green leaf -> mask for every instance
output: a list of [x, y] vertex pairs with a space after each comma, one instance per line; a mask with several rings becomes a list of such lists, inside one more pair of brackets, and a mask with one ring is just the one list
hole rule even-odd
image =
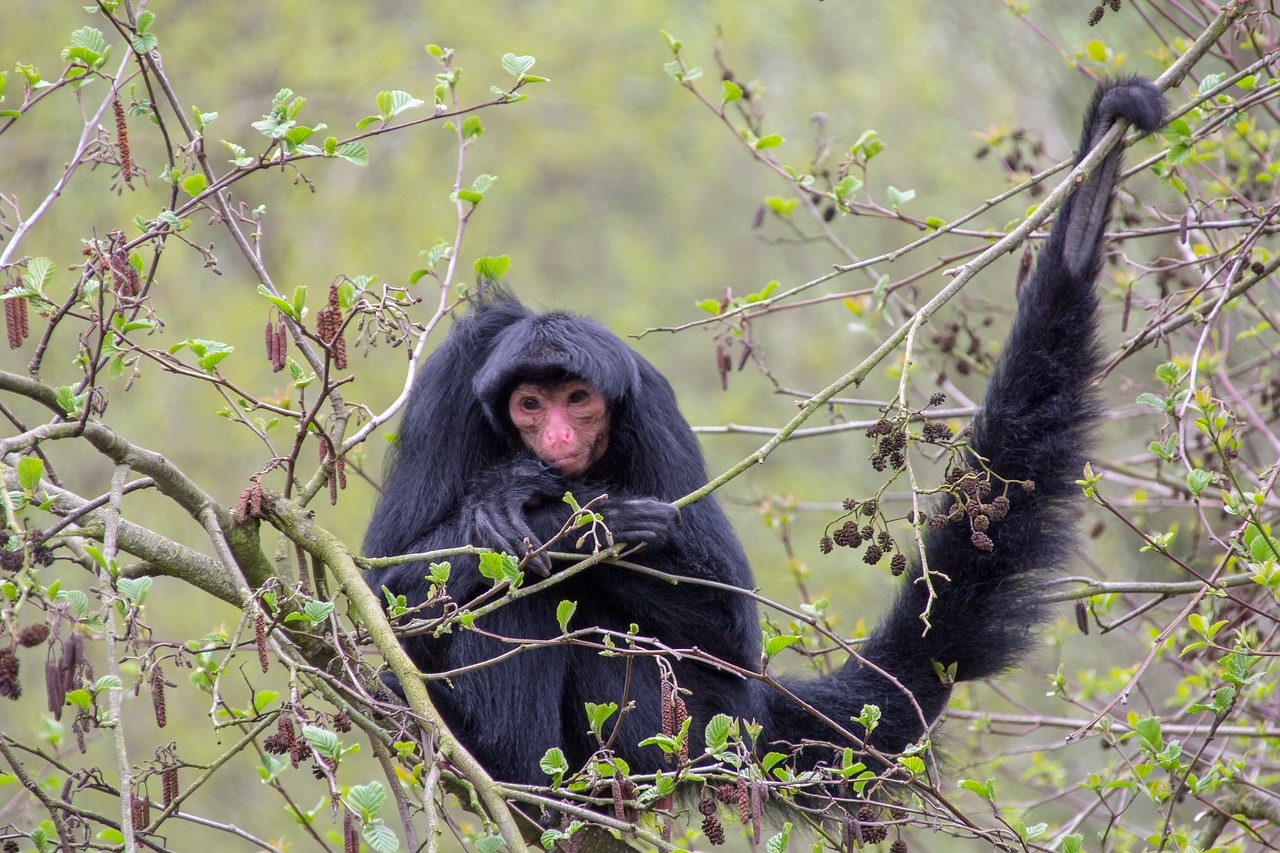
[[515, 585], [522, 574], [518, 568], [519, 562], [516, 557], [508, 554], [491, 552], [480, 555], [479, 562], [479, 568], [481, 575], [496, 582], [510, 581]]
[[501, 61], [502, 67], [511, 75], [518, 78], [528, 72], [534, 65], [536, 61], [533, 56], [523, 55], [518, 56], [511, 53], [507, 53], [502, 56]]
[[617, 712], [619, 706], [613, 702], [600, 704], [589, 702], [584, 703], [589, 725], [589, 729], [597, 735], [601, 734], [604, 725], [613, 714]]
[[899, 190], [892, 186], [888, 186], [886, 192], [891, 202], [892, 208], [896, 210], [902, 204], [909, 201], [915, 197], [915, 191], [910, 189], [906, 190]]
[[1165, 140], [1173, 144], [1190, 145], [1194, 140], [1194, 135], [1187, 120], [1179, 118], [1170, 122], [1162, 129], [1161, 133]]
[[152, 25], [156, 18], [155, 13], [149, 10], [144, 10], [139, 13], [137, 17], [137, 24], [136, 28], [138, 33], [145, 33]]
[[993, 788], [984, 783], [969, 779], [962, 779], [957, 782], [958, 787], [971, 791], [987, 801], [993, 801], [994, 793]]
[[682, 46], [682, 41], [665, 30], [660, 30], [660, 33], [672, 53], [678, 53]]
[[1190, 491], [1197, 497], [1213, 482], [1214, 476], [1211, 472], [1197, 468], [1188, 473], [1187, 478], [1187, 484]]
[[87, 611], [89, 603], [87, 595], [82, 590], [61, 590], [55, 596], [56, 601], [68, 603], [77, 614], [83, 614]]
[[120, 578], [117, 582], [117, 587], [122, 596], [128, 601], [140, 607], [145, 601], [148, 592], [152, 584], [153, 578], [146, 576], [135, 578]]
[[76, 706], [84, 710], [88, 710], [91, 706], [92, 702], [92, 695], [88, 690], [82, 689], [77, 689], [67, 692], [65, 697], [67, 702]]
[[93, 68], [99, 67], [105, 60], [109, 53], [109, 49], [100, 31], [88, 26], [76, 30], [72, 33], [70, 46], [62, 51], [63, 60], [79, 61]]
[[1167, 386], [1171, 388], [1175, 386], [1180, 380], [1182, 375], [1182, 370], [1176, 363], [1166, 362], [1157, 367], [1155, 373], [1157, 378]]
[[46, 257], [38, 257], [27, 260], [26, 269], [22, 276], [23, 286], [30, 293], [43, 296], [44, 289], [50, 281], [55, 267], [53, 261]]
[[158, 46], [158, 37], [150, 33], [136, 35], [130, 40], [130, 44], [133, 50], [140, 55], [149, 53]]
[[553, 747], [547, 750], [539, 761], [540, 770], [553, 778], [552, 787], [558, 787], [563, 777], [569, 769], [566, 759], [561, 749]]
[[500, 836], [491, 836], [493, 835], [475, 840], [473, 843], [478, 853], [498, 853], [504, 843]]
[[1165, 398], [1149, 392], [1143, 392], [1136, 397], [1136, 402], [1140, 405], [1146, 406], [1162, 412], [1168, 411], [1168, 402]]
[[395, 833], [381, 820], [365, 823], [361, 831], [361, 837], [370, 849], [378, 853], [394, 853], [398, 848], [398, 839]]
[[359, 166], [366, 166], [369, 162], [369, 156], [368, 151], [364, 145], [358, 142], [348, 142], [338, 146], [334, 156], [342, 159]]
[[716, 714], [707, 724], [704, 731], [704, 738], [708, 752], [715, 754], [726, 748], [733, 724], [733, 720], [725, 714]]
[[303, 615], [313, 624], [317, 624], [326, 620], [333, 611], [335, 606], [332, 602], [314, 600], [310, 600], [303, 606]]
[[724, 80], [722, 84], [722, 103], [730, 103], [741, 99], [743, 95], [743, 91], [739, 85], [731, 80]]
[[861, 189], [863, 185], [863, 181], [859, 177], [852, 175], [846, 175], [833, 189], [833, 193], [837, 199], [842, 201], [853, 193]]
[[270, 293], [263, 285], [259, 285], [256, 291], [274, 305], [284, 314], [295, 320], [299, 319], [296, 314], [292, 305], [287, 301]]
[[170, 346], [169, 353], [173, 354], [184, 348], [190, 349], [197, 357], [197, 363], [204, 372], [212, 374], [214, 367], [223, 359], [234, 351], [234, 346], [215, 341], [198, 339], [189, 339], [180, 343]]
[[493, 257], [483, 257], [474, 262], [473, 269], [481, 278], [495, 280], [502, 278], [510, 267], [511, 260], [509, 256], [504, 255]]
[[764, 199], [765, 205], [776, 215], [784, 218], [789, 217], [798, 203], [798, 199], [793, 198], [789, 199], [785, 199], [780, 196], [769, 196]]
[[576, 611], [577, 603], [573, 601], [565, 600], [561, 600], [557, 607], [556, 617], [561, 631], [568, 632], [568, 623]]
[[898, 764], [913, 775], [917, 776], [924, 775], [926, 768], [923, 760], [916, 756], [899, 756], [898, 760]]
[[754, 147], [758, 150], [763, 150], [773, 148], [781, 145], [783, 141], [783, 137], [775, 133], [760, 138], [756, 141]]
[[25, 495], [34, 495], [43, 476], [44, 470], [44, 463], [39, 457], [27, 456], [20, 459], [17, 463], [16, 467], [19, 479], [19, 487]]
[[784, 649], [798, 641], [801, 637], [793, 635], [783, 635], [770, 638], [765, 642], [765, 654], [771, 658]]
[[207, 188], [207, 182], [205, 176], [198, 173], [190, 176], [182, 181], [181, 186], [184, 192], [193, 197], [197, 196]]
[[423, 105], [423, 101], [402, 90], [380, 91], [375, 98], [381, 118], [386, 121], [407, 109]]
[[464, 138], [469, 141], [473, 141], [483, 135], [484, 128], [482, 123], [478, 116], [469, 116], [462, 122], [461, 131]]
[[321, 756], [337, 760], [340, 756], [340, 742], [337, 734], [321, 727], [309, 725], [303, 725], [303, 735], [306, 740]]
[[376, 816], [386, 801], [387, 793], [383, 785], [376, 781], [368, 784], [353, 786], [348, 792], [347, 796], [348, 802], [361, 813], [363, 821], [369, 822]]
[[94, 691], [95, 693], [107, 690], [118, 690], [123, 688], [123, 684], [119, 676], [112, 674], [101, 676], [94, 684]]
[[74, 390], [67, 386], [59, 386], [55, 391], [55, 399], [66, 415], [72, 416], [76, 416], [79, 406]]

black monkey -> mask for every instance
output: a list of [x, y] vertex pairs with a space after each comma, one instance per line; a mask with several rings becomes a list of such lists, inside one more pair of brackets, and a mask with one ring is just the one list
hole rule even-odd
[[[526, 538], [535, 546], [555, 535], [569, 514], [560, 496], [571, 490], [581, 503], [605, 493], [604, 519], [618, 540], [645, 546], [633, 559], [672, 574], [750, 589], [753, 580], [741, 547], [716, 501], [706, 498], [676, 513], [668, 503], [707, 481], [702, 455], [664, 377], [620, 340], [590, 320], [561, 313], [536, 314], [500, 293], [461, 318], [416, 380], [365, 545], [368, 556], [396, 555], [470, 543], [524, 555]], [[990, 677], [1017, 662], [1046, 611], [1036, 587], [1066, 559], [1073, 536], [1064, 506], [1083, 464], [1083, 447], [1098, 407], [1087, 386], [1098, 365], [1095, 280], [1121, 154], [1117, 149], [1071, 194], [1059, 212], [1028, 283], [971, 438], [972, 449], [1003, 479], [1035, 481], [1032, 491], [1012, 490], [1005, 518], [990, 527], [991, 551], [974, 546], [968, 524], [951, 524], [924, 534], [930, 568], [943, 573], [927, 636], [918, 617], [926, 602], [918, 567], [910, 572], [893, 607], [860, 651], [863, 658], [892, 675], [913, 697], [855, 658], [824, 679], [787, 679], [789, 691], [845, 727], [868, 702], [880, 706], [883, 718], [868, 740], [887, 753], [904, 749], [940, 714], [951, 691], [934, 666], [953, 667], [957, 681]], [[636, 773], [662, 767], [662, 753], [636, 744], [660, 729], [658, 667], [646, 660], [601, 656], [595, 648], [563, 645], [537, 648], [428, 686], [450, 726], [494, 775], [507, 781], [544, 783], [537, 761], [548, 747], [561, 746], [574, 767], [595, 750], [583, 709], [584, 702], [635, 702], [612, 746]], [[699, 585], [675, 586], [618, 567], [601, 565], [477, 620], [474, 629], [406, 640], [406, 649], [422, 671], [435, 674], [478, 664], [512, 650], [505, 638], [538, 640], [558, 636], [555, 607], [563, 598], [578, 602], [573, 624], [625, 632], [633, 624], [671, 649], [698, 648], [744, 670], [760, 666], [760, 633], [755, 605], [744, 596]], [[762, 723], [766, 742], [833, 741], [832, 729], [784, 695], [719, 668], [677, 659], [672, 665], [688, 697], [692, 754], [700, 753], [704, 723], [719, 712]], [[1120, 116], [1147, 132], [1161, 125], [1165, 107], [1158, 89], [1142, 79], [1121, 79], [1100, 86], [1085, 116], [1079, 156], [1085, 155]], [[370, 572], [368, 581], [420, 603], [425, 597], [424, 565], [412, 564]], [[471, 558], [455, 559], [447, 590], [454, 602], [466, 602], [488, 588]], [[806, 767], [831, 756], [829, 750], [807, 748], [797, 758]], [[545, 574], [552, 566], [542, 557], [528, 567]]]

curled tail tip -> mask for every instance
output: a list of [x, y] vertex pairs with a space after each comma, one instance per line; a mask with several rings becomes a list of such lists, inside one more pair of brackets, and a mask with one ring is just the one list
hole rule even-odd
[[1116, 117], [1125, 117], [1135, 128], [1145, 132], [1151, 132], [1163, 125], [1166, 113], [1166, 104], [1163, 94], [1152, 82], [1142, 77], [1133, 76], [1117, 78], [1105, 81], [1098, 88], [1095, 105], [1095, 120], [1103, 126], [1109, 126]]

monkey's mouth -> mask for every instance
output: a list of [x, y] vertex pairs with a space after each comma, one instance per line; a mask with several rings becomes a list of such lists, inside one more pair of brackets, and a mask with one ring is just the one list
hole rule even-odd
[[557, 458], [550, 461], [550, 464], [559, 470], [562, 474], [570, 476], [576, 475], [582, 472], [587, 466], [587, 455], [582, 453], [576, 453]]

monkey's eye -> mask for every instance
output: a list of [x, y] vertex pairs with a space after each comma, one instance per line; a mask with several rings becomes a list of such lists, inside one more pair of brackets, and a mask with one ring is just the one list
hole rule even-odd
[[526, 397], [519, 401], [520, 408], [527, 412], [531, 412], [536, 411], [540, 408], [540, 404], [537, 398], [533, 397]]
[[590, 397], [590, 393], [585, 389], [577, 389], [570, 394], [567, 401], [571, 404], [581, 404], [587, 402]]

